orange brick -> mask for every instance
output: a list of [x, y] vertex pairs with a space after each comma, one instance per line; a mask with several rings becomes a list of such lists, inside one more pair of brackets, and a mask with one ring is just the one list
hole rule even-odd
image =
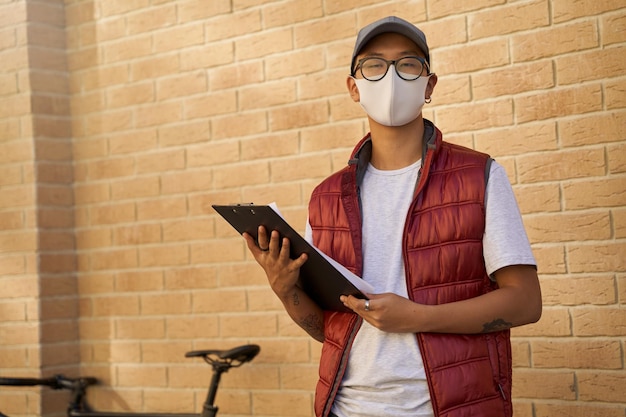
[[[322, 44], [353, 36], [355, 27], [354, 22], [354, 17], [349, 14], [345, 15], [342, 14], [334, 16], [329, 16], [322, 20], [315, 20], [311, 22], [296, 26], [294, 32], [295, 46], [298, 48], [305, 48], [314, 45]], [[310, 2], [311, 7], [316, 7], [315, 13], [322, 11], [318, 4]], [[297, 4], [299, 12], [303, 9], [301, 1], [295, 1], [291, 4]], [[283, 5], [279, 10], [285, 10]]]
[[278, 55], [274, 55], [266, 58], [266, 79], [271, 80], [280, 79], [307, 73], [313, 73], [324, 69], [324, 49], [321, 47], [309, 48], [303, 50], [297, 50], [286, 54]]
[[532, 91], [547, 89], [554, 86], [554, 75], [552, 65], [544, 62], [532, 63], [512, 66], [488, 72], [484, 72], [478, 73], [472, 76], [472, 91], [474, 99], [482, 99], [522, 93]]
[[144, 248], [140, 248], [138, 252], [139, 258], [139, 266], [146, 268], [149, 267], [178, 265], [185, 265], [189, 264], [190, 257], [188, 245], [178, 245], [172, 246], [163, 246]]
[[130, 268], [134, 268], [138, 266], [137, 251], [134, 249], [120, 249], [118, 250], [110, 250], [102, 252], [90, 252], [89, 259], [91, 270], [99, 271], [121, 269]]
[[439, 18], [453, 14], [458, 14], [504, 3], [502, 0], [478, 0], [470, 3], [459, 0], [434, 0], [429, 3], [429, 19]]
[[609, 404], [603, 404], [599, 403], [591, 404], [586, 404], [578, 401], [573, 403], [569, 402], [562, 402], [553, 404], [545, 403], [537, 403], [534, 405], [536, 414], [534, 415], [537, 417], [585, 417], [589, 416], [600, 417], [622, 417], [623, 413], [623, 407], [619, 406], [613, 406]]
[[[624, 71], [624, 63], [620, 58], [622, 54], [626, 53], [626, 47], [620, 47], [601, 50], [593, 50], [588, 52], [575, 54], [556, 58], [556, 79], [559, 85], [577, 84], [585, 81], [602, 79], [620, 76]], [[596, 62], [599, 66], [594, 70], [587, 65], [590, 62]]]
[[[212, 166], [238, 162], [240, 159], [240, 141], [224, 141], [204, 143], [196, 147], [187, 154], [187, 163], [189, 167], [212, 167]], [[210, 177], [210, 173], [204, 173]]]
[[161, 242], [161, 234], [162, 232], [160, 224], [139, 224], [135, 223], [127, 226], [119, 226], [112, 229], [107, 229], [102, 233], [110, 233], [111, 237], [110, 240], [113, 244], [121, 246], [130, 245], [137, 245]]
[[137, 127], [147, 127], [159, 125], [167, 123], [172, 123], [180, 121], [182, 118], [182, 106], [180, 102], [168, 102], [160, 103], [161, 102], [148, 105], [143, 107], [139, 107], [136, 111], [135, 118]]
[[40, 203], [45, 205], [54, 206], [70, 206], [73, 201], [73, 195], [72, 190], [64, 186], [45, 185], [38, 187], [38, 198]]
[[158, 177], [142, 177], [140, 178], [135, 178], [127, 180], [117, 181], [111, 184], [111, 195], [112, 199], [119, 200], [134, 198], [148, 197], [158, 195], [160, 191], [159, 186], [160, 186]]
[[501, 100], [478, 103], [474, 103], [452, 107], [441, 108], [436, 110], [436, 117], [438, 121], [438, 126], [448, 132], [460, 132], [512, 125], [514, 115], [513, 113], [514, 109], [513, 100], [507, 99], [499, 99]]
[[626, 89], [626, 83], [619, 81], [610, 81], [605, 83], [604, 91], [605, 97], [605, 101], [607, 109], [620, 109], [626, 107], [626, 95], [624, 92]]
[[135, 204], [131, 203], [121, 203], [117, 204], [109, 204], [101, 206], [93, 207], [89, 209], [90, 217], [90, 224], [95, 225], [123, 223], [135, 220]]
[[155, 31], [157, 29], [172, 26], [177, 23], [176, 20], [176, 4], [167, 4], [162, 6], [149, 8], [142, 8], [139, 11], [128, 16], [127, 21], [128, 35], [134, 35], [140, 33]]
[[172, 74], [176, 73], [180, 67], [180, 59], [178, 54], [169, 54], [167, 55], [153, 55], [140, 59], [131, 61], [129, 70], [127, 69], [130, 75], [129, 77], [131, 81], [140, 81]]
[[95, 183], [88, 183], [78, 184], [74, 185], [74, 202], [77, 204], [99, 203], [110, 200], [111, 196], [111, 188], [108, 183]]
[[204, 28], [202, 24], [198, 23], [191, 23], [193, 24], [179, 25], [159, 31], [154, 33], [153, 38], [153, 52], [160, 53], [180, 49], [196, 45], [201, 45], [204, 41]]
[[191, 311], [191, 297], [189, 293], [169, 293], [165, 294], [145, 294], [140, 296], [141, 316], [160, 315], [172, 315], [189, 314]]
[[623, 332], [623, 330], [626, 325], [626, 315], [623, 314], [623, 310], [618, 307], [611, 307], [607, 306], [602, 308], [586, 307], [580, 307], [572, 310], [572, 329], [575, 336], [620, 336]]
[[439, 72], [446, 75], [471, 72], [488, 68], [498, 67], [510, 63], [509, 50], [508, 43], [503, 39], [498, 39], [474, 44], [470, 47], [466, 45], [459, 47], [453, 47], [431, 52], [433, 62], [435, 62]]
[[164, 150], [153, 153], [149, 153], [144, 155], [138, 155], [136, 159], [137, 173], [141, 174], [181, 169], [185, 167], [185, 151], [182, 149], [173, 149], [171, 150]]
[[599, 2], [585, 2], [573, 4], [567, 0], [555, 0], [552, 5], [553, 9], [553, 17], [555, 22], [562, 22], [571, 20], [583, 16], [592, 16], [600, 13], [623, 8], [623, 3], [618, 0], [610, 0]]
[[599, 114], [585, 115], [580, 115], [570, 119], [560, 120], [558, 123], [559, 134], [561, 142], [564, 146], [577, 146], [622, 141], [624, 137], [624, 127], [626, 124], [626, 112], [604, 112]]
[[207, 91], [207, 79], [205, 71], [196, 71], [194, 72], [190, 72], [178, 74], [174, 76], [165, 78], [160, 78], [156, 84], [156, 99], [160, 101], [174, 98], [202, 93]]
[[214, 235], [214, 221], [211, 219], [188, 219], [184, 220], [164, 223], [162, 227], [163, 233], [163, 242], [179, 241], [202, 240], [210, 238]]
[[177, 317], [171, 316], [166, 318], [167, 339], [171, 339], [180, 340], [191, 339], [192, 341], [204, 338], [215, 337], [219, 337], [219, 326], [217, 316], [206, 316], [195, 314], [192, 316], [181, 316]]
[[544, 29], [518, 35], [514, 35], [512, 39], [512, 56], [514, 62], [525, 62], [547, 57], [594, 48], [599, 45], [598, 32], [597, 24], [592, 20], [577, 23], [558, 26], [552, 26]]
[[117, 319], [115, 325], [115, 337], [119, 339], [162, 339], [165, 335], [165, 323], [163, 319], [157, 318], [128, 318], [124, 319]]
[[267, 158], [273, 158], [281, 156], [293, 155], [298, 152], [298, 132], [283, 132], [279, 133], [270, 134], [247, 139], [241, 139], [240, 156], [242, 160], [249, 161], [259, 160]]
[[170, 197], [152, 201], [141, 201], [137, 203], [137, 219], [142, 221], [160, 219], [183, 217], [186, 213], [186, 206], [184, 197]]
[[615, 15], [601, 16], [601, 38], [604, 45], [620, 43], [626, 42], [625, 32], [626, 34], [626, 14], [624, 14], [622, 8], [622, 13]]
[[278, 182], [288, 181], [312, 177], [323, 177], [331, 174], [331, 169], [330, 162], [327, 155], [320, 154], [315, 156], [297, 157], [278, 159], [272, 162], [270, 166], [270, 170], [272, 174], [272, 180]]
[[515, 112], [517, 120], [521, 123], [579, 114], [602, 110], [602, 93], [599, 85], [584, 85], [584, 86], [555, 90], [550, 90], [544, 93], [534, 94], [530, 96], [519, 97], [515, 99]]
[[167, 382], [166, 368], [163, 366], [132, 366], [117, 366], [117, 378], [119, 386], [127, 386], [134, 387], [138, 386], [147, 387], [161, 387], [166, 386]]
[[296, 85], [294, 81], [290, 80], [286, 80], [259, 85], [241, 89], [239, 98], [241, 110], [247, 110], [271, 107], [279, 105], [292, 103], [296, 101]]
[[[520, 368], [513, 369], [513, 397], [518, 398], [549, 399], [574, 400], [576, 397], [576, 385], [574, 372], [565, 370], [559, 371], [548, 371], [528, 370]], [[541, 381], [541, 383], [536, 382]]]
[[612, 213], [614, 225], [615, 238], [621, 238], [626, 237], [626, 210], [618, 208], [613, 210], [612, 209]]
[[556, 125], [554, 122], [543, 122], [539, 123], [506, 127], [499, 129], [492, 129], [485, 131], [478, 132], [474, 135], [477, 149], [487, 153], [498, 160], [499, 156], [517, 155], [526, 153], [530, 151], [539, 151], [554, 150], [558, 148]]
[[309, 365], [302, 365], [285, 367], [281, 367], [281, 372], [280, 377], [281, 383], [281, 387], [286, 390], [295, 390], [310, 391], [317, 383], [319, 373], [317, 365], [313, 364]]
[[299, 100], [324, 98], [330, 96], [339, 94], [342, 95], [347, 94], [346, 83], [345, 85], [346, 75], [346, 70], [342, 68], [336, 70], [317, 73], [308, 75], [307, 77], [298, 79], [297, 89]]
[[31, 232], [25, 231], [18, 231], [16, 232], [0, 234], [0, 252], [19, 252], [33, 250], [37, 247], [37, 235]]
[[108, 111], [104, 113], [90, 114], [85, 119], [86, 128], [84, 133], [88, 136], [94, 135], [92, 136], [101, 135], [107, 133], [117, 132], [127, 130], [131, 127], [133, 115], [132, 110], [128, 109], [121, 110]]
[[170, 290], [191, 289], [214, 288], [218, 285], [215, 267], [210, 267], [193, 266], [195, 267], [185, 268], [169, 269], [164, 272], [164, 287]]
[[[220, 15], [214, 18], [207, 24], [205, 28], [207, 39], [212, 42], [233, 38], [251, 33], [257, 32], [262, 30], [261, 11], [258, 9], [251, 9], [239, 12]], [[203, 8], [206, 8], [205, 4], [202, 4]]]
[[269, 164], [266, 162], [254, 162], [236, 166], [224, 166], [214, 168], [214, 188], [225, 188], [243, 186], [248, 186], [268, 182], [270, 173], [269, 170]]
[[148, 129], [146, 130], [135, 130], [128, 132], [115, 133], [108, 136], [109, 147], [111, 155], [124, 154], [149, 151], [157, 147], [157, 134], [155, 129]]
[[588, 276], [548, 277], [541, 279], [541, 286], [543, 301], [544, 305], [568, 305], [572, 306], [589, 304], [600, 305], [605, 305], [614, 304], [618, 298], [616, 291], [616, 284], [613, 276], [607, 275], [590, 275]]
[[179, 19], [183, 22], [187, 22], [201, 20], [231, 11], [231, 2], [228, 0], [215, 0], [207, 3], [206, 1], [200, 0], [184, 0], [178, 7]]
[[189, 122], [158, 128], [158, 139], [161, 146], [175, 146], [206, 141], [211, 137], [210, 128], [210, 124], [206, 119], [193, 122]]
[[139, 58], [146, 57], [153, 53], [153, 41], [152, 36], [144, 35], [131, 38], [125, 38], [118, 40], [105, 43], [102, 48], [102, 54], [105, 64], [110, 64], [124, 62]]
[[316, 2], [305, 2], [297, 0], [290, 0], [283, 4], [269, 4], [262, 9], [263, 18], [265, 25], [270, 28], [308, 21], [313, 19], [322, 17], [323, 14], [322, 5]]
[[235, 58], [238, 60], [243, 61], [266, 56], [270, 57], [278, 53], [288, 51], [293, 49], [292, 29], [288, 28], [267, 32], [262, 32], [249, 36], [242, 40], [236, 40], [234, 44]]
[[626, 179], [616, 177], [589, 179], [582, 181], [564, 183], [563, 188], [563, 200], [567, 209], [573, 210], [577, 209], [601, 207], [618, 207], [624, 205], [625, 198], [620, 190], [626, 189]]
[[93, 315], [103, 317], [110, 317], [111, 315], [120, 316], [135, 316], [139, 314], [140, 310], [140, 304], [139, 297], [135, 295], [128, 296], [121, 294], [117, 296], [94, 297], [92, 301]]
[[107, 89], [107, 104], [109, 108], [121, 107], [125, 107], [154, 101], [155, 98], [154, 87], [150, 81], [145, 83], [136, 83], [131, 85], [127, 85], [112, 89]]
[[239, 312], [246, 311], [248, 306], [247, 305], [246, 292], [239, 289], [233, 290], [222, 290], [196, 291], [194, 292], [192, 301], [194, 313], [209, 313], [232, 312]]
[[583, 149], [579, 150], [565, 151], [550, 153], [544, 152], [540, 155], [526, 156], [519, 156], [517, 164], [519, 177], [522, 182], [528, 183], [569, 179], [594, 177], [603, 175], [606, 171], [604, 156], [604, 150], [600, 149]]
[[172, 413], [184, 411], [191, 411], [191, 407], [189, 405], [193, 404], [195, 396], [194, 392], [189, 390], [174, 390], [168, 387], [166, 390], [152, 390], [144, 393], [144, 401], [146, 409], [157, 412]]
[[[233, 239], [213, 239], [203, 244], [191, 244], [191, 256], [190, 263], [193, 264], [210, 262], [217, 262], [215, 263], [226, 262], [241, 261], [245, 259], [244, 242], [240, 235]], [[233, 230], [231, 226], [231, 235], [232, 237]]]
[[[219, 91], [221, 92], [211, 93], [185, 99], [184, 104], [184, 117], [188, 119], [203, 118], [211, 116], [233, 113], [237, 111], [237, 94], [233, 91]], [[178, 141], [182, 143], [183, 139], [179, 137]], [[180, 126], [176, 126], [176, 128], [180, 128]], [[206, 120], [201, 121], [206, 122]]]
[[204, 46], [193, 48], [185, 48], [180, 54], [180, 68], [184, 71], [190, 71], [215, 67], [216, 67], [234, 62], [233, 53], [234, 55], [233, 43], [229, 41], [228, 42], [214, 43], [208, 46]]
[[221, 337], [227, 338], [236, 337], [263, 337], [276, 336], [277, 330], [276, 314], [268, 313], [262, 314], [258, 313], [253, 315], [247, 314], [238, 314], [220, 315], [220, 321]]
[[616, 340], [605, 340], [599, 341], [580, 339], [565, 339], [567, 340], [535, 341], [532, 342], [532, 350], [533, 366], [537, 368], [556, 368], [583, 369], [587, 368], [598, 369], [621, 369], [622, 367], [620, 342]]
[[610, 372], [582, 371], [577, 372], [578, 383], [580, 399], [583, 401], [597, 401], [618, 403], [623, 401], [626, 396], [626, 388], [623, 383], [623, 370]]
[[269, 116], [270, 130], [276, 131], [292, 129], [322, 124], [328, 121], [328, 104], [324, 101], [313, 101], [279, 108], [270, 111]]
[[549, 25], [550, 23], [549, 18], [550, 14], [548, 1], [543, 0], [538, 0], [525, 3], [508, 5], [504, 7], [490, 8], [483, 11], [479, 11], [469, 14], [468, 23], [468, 32], [471, 39], [475, 39], [506, 34], [514, 32], [530, 30]]
[[569, 265], [572, 272], [589, 272], [626, 271], [626, 244], [619, 242], [608, 241], [605, 243], [597, 244], [590, 248], [583, 244], [575, 244], [568, 248], [568, 257], [570, 257]]
[[288, 392], [280, 391], [274, 392], [266, 391], [262, 393], [255, 392], [252, 394], [253, 400], [253, 413], [256, 415], [270, 415], [295, 417], [304, 416], [309, 416], [312, 408], [312, 395], [308, 392]]
[[264, 133], [268, 131], [268, 125], [267, 116], [265, 111], [257, 111], [230, 115], [221, 117], [217, 117], [212, 120], [212, 137], [215, 139], [220, 139], [259, 134]]
[[248, 62], [239, 62], [234, 65], [226, 65], [209, 69], [209, 86], [212, 91], [241, 86], [257, 83], [263, 81], [264, 77], [263, 72], [263, 64], [259, 61], [252, 61]]

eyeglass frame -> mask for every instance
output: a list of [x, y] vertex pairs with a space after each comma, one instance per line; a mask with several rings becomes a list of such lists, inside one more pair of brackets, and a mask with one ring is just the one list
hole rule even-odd
[[[360, 71], [364, 79], [375, 82], [379, 81], [385, 77], [391, 65], [394, 65], [394, 69], [400, 78], [406, 81], [413, 81], [418, 79], [422, 76], [421, 72], [417, 77], [412, 79], [408, 79], [404, 78], [396, 68], [396, 63], [402, 59], [411, 58], [417, 59], [422, 65], [422, 72], [425, 67], [427, 72], [426, 76], [431, 74], [429, 64], [427, 60], [421, 57], [417, 56], [408, 55], [394, 60], [388, 60], [381, 57], [375, 56], [371, 56], [360, 59], [352, 72], [351, 76], [356, 76], [357, 71]], [[362, 68], [362, 63], [370, 59], [377, 59], [385, 62], [387, 66], [386, 70], [379, 79], [373, 80], [368, 79], [363, 73]]]

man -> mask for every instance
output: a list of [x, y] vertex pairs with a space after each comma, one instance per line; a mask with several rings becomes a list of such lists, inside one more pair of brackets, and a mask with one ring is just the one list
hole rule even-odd
[[289, 260], [289, 241], [260, 227], [258, 241], [244, 234], [249, 249], [266, 273], [271, 286], [294, 321], [323, 344], [315, 405], [317, 417], [512, 416], [510, 328], [537, 321], [541, 314], [541, 297], [535, 263], [511, 187], [503, 168], [485, 154], [444, 142], [440, 131], [421, 115], [424, 103], [430, 101], [438, 77], [430, 71], [430, 56], [424, 33], [410, 23], [396, 17], [387, 17], [362, 28], [356, 40], [347, 86], [352, 99], [361, 104], [368, 116], [370, 132], [356, 147], [347, 167], [323, 181], [312, 193], [306, 237], [320, 249], [374, 286], [376, 292], [364, 300], [349, 296], [340, 299], [353, 313], [322, 311], [298, 286], [299, 269], [306, 260], [306, 254]]

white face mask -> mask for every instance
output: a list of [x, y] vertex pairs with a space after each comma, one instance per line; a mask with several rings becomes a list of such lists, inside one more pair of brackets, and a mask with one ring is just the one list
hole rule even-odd
[[378, 81], [369, 81], [365, 79], [354, 79], [358, 87], [360, 98], [360, 104], [371, 118], [381, 125], [390, 126], [403, 126], [415, 120], [420, 114], [425, 103], [425, 93], [430, 75], [421, 77], [416, 80], [408, 81], [404, 80], [398, 76], [396, 70], [390, 67], [385, 76]]

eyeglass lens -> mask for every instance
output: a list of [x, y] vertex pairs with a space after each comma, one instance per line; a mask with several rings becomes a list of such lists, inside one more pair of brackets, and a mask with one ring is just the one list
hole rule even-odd
[[371, 57], [373, 58], [367, 58], [361, 61], [360, 70], [364, 78], [371, 81], [376, 81], [382, 79], [388, 71], [389, 65], [394, 64], [397, 72], [400, 77], [406, 80], [414, 80], [420, 77], [424, 68], [423, 62], [416, 57], [404, 57], [395, 61], [388, 61], [382, 58]]

